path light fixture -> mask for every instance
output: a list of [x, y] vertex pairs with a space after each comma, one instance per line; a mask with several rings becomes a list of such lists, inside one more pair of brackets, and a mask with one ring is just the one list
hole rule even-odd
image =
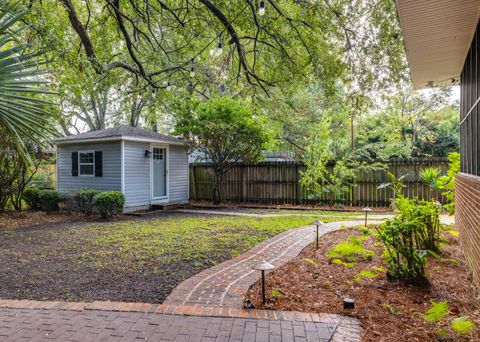
[[319, 247], [319, 228], [320, 226], [324, 226], [326, 224], [321, 221], [317, 219], [312, 224], [316, 226], [316, 249], [320, 248]]
[[368, 212], [370, 212], [373, 210], [371, 208], [367, 207], [366, 207], [361, 210], [365, 212], [365, 228], [367, 225]]
[[353, 309], [355, 306], [355, 301], [352, 299], [348, 298], [344, 298], [343, 304], [343, 308], [346, 309]]
[[264, 306], [266, 303], [266, 290], [265, 277], [265, 273], [266, 271], [274, 269], [274, 266], [267, 262], [268, 261], [263, 260], [252, 267], [254, 268], [252, 269], [261, 271], [262, 279], [262, 302]]

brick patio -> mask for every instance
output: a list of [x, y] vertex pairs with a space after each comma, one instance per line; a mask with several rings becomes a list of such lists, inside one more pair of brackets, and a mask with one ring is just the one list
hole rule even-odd
[[[73, 303], [18, 301], [11, 300], [7, 306], [6, 301], [0, 301], [0, 341], [137, 341], [141, 340], [152, 341], [323, 341], [335, 341], [356, 342], [360, 340], [361, 327], [355, 319], [336, 315], [320, 315], [295, 312], [276, 312], [275, 320], [268, 316], [263, 310], [231, 312], [232, 317], [214, 316], [220, 308], [211, 308], [209, 316], [195, 316], [191, 310], [191, 315], [174, 314], [174, 311], [184, 312], [171, 306], [136, 303], [115, 303], [111, 302]], [[163, 307], [169, 307], [173, 314], [162, 314]]]

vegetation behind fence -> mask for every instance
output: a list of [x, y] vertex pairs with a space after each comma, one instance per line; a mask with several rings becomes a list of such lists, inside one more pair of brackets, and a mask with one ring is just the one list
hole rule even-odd
[[[263, 162], [256, 165], [238, 164], [229, 172], [225, 175], [220, 185], [223, 200], [239, 202], [255, 202], [275, 204], [321, 204], [329, 203], [326, 195], [315, 198], [300, 185], [301, 172], [304, 166], [299, 162]], [[445, 158], [430, 158], [428, 159], [395, 159], [386, 163], [386, 169], [366, 172], [359, 172], [357, 184], [337, 202], [347, 205], [387, 206], [392, 198], [392, 192], [391, 188], [377, 189], [378, 186], [388, 182], [387, 171], [391, 172], [398, 177], [407, 175], [404, 179], [404, 194], [411, 198], [430, 199], [434, 197], [444, 204], [445, 200], [441, 194], [433, 194], [429, 188], [419, 177], [420, 170], [426, 167], [438, 167], [442, 175], [446, 173], [449, 161]], [[190, 200], [211, 200], [213, 193], [213, 174], [212, 167], [208, 164], [195, 164], [190, 166]]]

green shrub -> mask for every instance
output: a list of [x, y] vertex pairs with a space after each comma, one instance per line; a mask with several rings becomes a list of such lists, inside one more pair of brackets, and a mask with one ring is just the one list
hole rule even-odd
[[125, 201], [125, 197], [123, 193], [118, 191], [109, 191], [107, 192], [103, 192], [98, 194], [94, 197], [93, 202], [94, 206], [98, 209], [100, 214], [102, 218], [106, 219], [110, 218], [113, 214], [122, 212]]
[[77, 206], [80, 210], [83, 213], [87, 216], [90, 216], [92, 214], [94, 203], [94, 197], [101, 192], [98, 190], [85, 188], [81, 188], [74, 194], [74, 198], [76, 202]]
[[448, 155], [449, 164], [449, 168], [445, 176], [440, 177], [439, 182], [439, 189], [443, 190], [442, 195], [446, 197], [450, 202], [444, 206], [449, 212], [450, 214], [454, 214], [455, 210], [455, 177], [460, 171], [460, 154], [457, 152], [453, 152]]
[[25, 201], [31, 210], [32, 209], [36, 210], [41, 209], [40, 200], [39, 195], [41, 190], [38, 188], [34, 187], [30, 187], [26, 189], [25, 189], [22, 196], [23, 200], [25, 200]]
[[40, 190], [39, 195], [39, 199], [41, 206], [42, 210], [47, 211], [45, 212], [49, 213], [60, 210], [59, 209], [59, 204], [62, 198], [60, 193], [54, 190]]

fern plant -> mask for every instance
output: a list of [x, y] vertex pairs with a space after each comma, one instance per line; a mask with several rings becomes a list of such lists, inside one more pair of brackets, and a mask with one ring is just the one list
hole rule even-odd
[[466, 334], [472, 331], [473, 327], [473, 322], [466, 316], [463, 316], [455, 318], [451, 321], [451, 326], [456, 333], [460, 335], [465, 334]]
[[448, 304], [446, 301], [436, 302], [431, 300], [432, 306], [422, 315], [425, 320], [432, 322], [439, 322], [439, 321], [450, 313], [449, 311]]
[[332, 259], [339, 259], [345, 262], [355, 262], [359, 258], [366, 260], [371, 259], [374, 255], [374, 251], [370, 250], [364, 248], [361, 238], [353, 237], [349, 237], [344, 241], [334, 246], [328, 251], [327, 256]]

